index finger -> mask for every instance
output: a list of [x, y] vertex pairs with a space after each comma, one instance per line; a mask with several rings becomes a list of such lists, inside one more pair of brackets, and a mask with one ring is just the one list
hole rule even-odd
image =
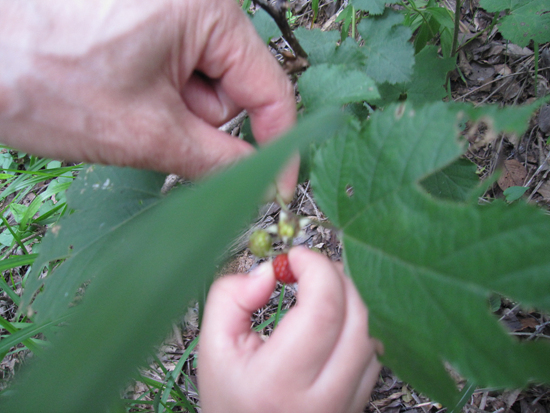
[[[226, 95], [238, 106], [248, 111], [254, 136], [258, 143], [264, 144], [288, 131], [296, 122], [296, 108], [294, 88], [280, 65], [257, 34], [252, 24], [234, 0], [217, 1], [221, 7], [212, 10], [212, 30], [202, 55], [202, 59], [197, 63], [197, 69], [212, 79], [218, 79]], [[278, 180], [279, 190], [284, 199], [292, 197], [297, 180], [300, 162], [293, 160]]]
[[212, 79], [218, 79], [225, 92], [236, 104], [247, 110], [251, 118], [253, 132], [258, 142], [263, 143], [282, 134], [292, 127], [296, 119], [296, 108], [293, 88], [285, 73], [257, 34], [251, 22], [233, 0], [210, 2], [213, 6], [208, 17], [212, 28], [202, 54], [202, 58], [197, 63], [197, 69]]

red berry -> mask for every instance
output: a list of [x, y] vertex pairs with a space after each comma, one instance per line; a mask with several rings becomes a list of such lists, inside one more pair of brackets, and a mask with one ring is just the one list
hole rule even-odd
[[274, 273], [277, 280], [281, 282], [286, 284], [298, 282], [295, 277], [290, 268], [288, 257], [287, 253], [283, 253], [275, 257], [273, 264]]

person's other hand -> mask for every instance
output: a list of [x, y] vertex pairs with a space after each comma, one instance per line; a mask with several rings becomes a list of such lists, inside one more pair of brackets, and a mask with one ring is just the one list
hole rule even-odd
[[[249, 112], [255, 137], [262, 144], [288, 130], [295, 122], [295, 104], [293, 88], [277, 62], [257, 35], [252, 25], [235, 0], [102, 0], [96, 1], [32, 0], [24, 1], [0, 0], [0, 141], [16, 148], [45, 157], [153, 169], [194, 179], [250, 153], [253, 149], [249, 144], [218, 131], [218, 127], [244, 109]], [[295, 162], [281, 182], [280, 192], [286, 197], [293, 193], [298, 169]]]
[[198, 366], [199, 391], [203, 413], [233, 412], [246, 413], [270, 413], [281, 412], [319, 413], [360, 412], [368, 402], [371, 391], [377, 380], [380, 366], [375, 353], [382, 350], [380, 343], [368, 337], [367, 310], [351, 280], [343, 274], [342, 267], [334, 264], [322, 255], [298, 247], [289, 252], [290, 265], [299, 283], [298, 304], [288, 312], [275, 331], [265, 342], [250, 327], [251, 314], [268, 301], [276, 283], [270, 263], [263, 264], [249, 275], [240, 274], [223, 277], [213, 284], [207, 300], [200, 339]]

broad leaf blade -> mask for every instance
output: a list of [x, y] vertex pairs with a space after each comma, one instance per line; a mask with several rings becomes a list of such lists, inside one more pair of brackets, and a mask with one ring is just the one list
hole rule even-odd
[[413, 73], [409, 82], [394, 84], [390, 84], [386, 82], [377, 87], [381, 95], [381, 99], [372, 103], [383, 106], [396, 102], [400, 97], [405, 98], [415, 106], [420, 106], [426, 103], [439, 101], [446, 96], [445, 83], [446, 83], [447, 73], [453, 69], [455, 65], [454, 59], [450, 58], [439, 58], [436, 46], [427, 46], [414, 57], [414, 68]]
[[367, 11], [371, 14], [376, 15], [384, 13], [386, 3], [387, 4], [391, 4], [398, 3], [398, 0], [351, 0], [351, 4], [356, 8], [362, 10]]
[[[37, 313], [33, 321], [40, 322], [57, 318], [66, 311], [82, 284], [89, 281], [86, 269], [92, 261], [101, 259], [99, 252], [104, 239], [122, 226], [129, 224], [135, 218], [162, 199], [160, 191], [165, 178], [163, 174], [147, 171], [140, 171], [127, 168], [89, 166], [83, 170], [67, 192], [68, 203], [76, 212], [65, 217], [52, 227], [45, 237], [41, 245], [41, 252], [29, 277], [23, 298], [22, 307], [27, 306], [41, 284], [45, 284], [44, 292], [38, 295], [31, 309]], [[45, 279], [38, 279], [42, 269], [48, 262], [65, 258], [68, 260]]]
[[351, 69], [347, 69], [343, 66], [339, 65], [332, 65], [322, 64], [313, 67], [306, 71], [300, 78], [298, 83], [303, 102], [308, 111], [317, 109], [324, 106], [341, 106], [348, 103], [367, 100], [368, 101], [380, 98], [374, 82], [362, 71]]
[[3, 412], [104, 412], [116, 399], [121, 388], [167, 331], [173, 319], [182, 313], [187, 303], [199, 293], [215, 272], [216, 266], [230, 241], [252, 216], [267, 186], [293, 151], [316, 140], [329, 137], [343, 125], [341, 114], [325, 111], [305, 120], [285, 138], [191, 191], [177, 191], [135, 219], [134, 224], [121, 227], [106, 238], [101, 247], [102, 260], [92, 261], [87, 269], [90, 278], [95, 278], [88, 288], [78, 312], [70, 321], [69, 325], [53, 338], [53, 347], [21, 375], [0, 407]]
[[486, 207], [442, 201], [428, 196], [418, 183], [426, 174], [447, 164], [462, 152], [456, 141], [458, 134], [456, 127], [463, 107], [439, 103], [414, 110], [409, 107], [390, 107], [382, 113], [377, 112], [360, 131], [348, 128], [346, 135], [328, 143], [317, 155], [311, 180], [319, 203], [333, 222], [342, 228], [346, 266], [368, 306], [371, 333], [383, 341], [385, 348], [383, 361], [416, 388], [447, 405], [453, 405], [459, 396], [454, 383], [445, 371], [444, 362], [448, 362], [461, 374], [482, 386], [520, 387], [532, 380], [550, 381], [550, 371], [540, 361], [550, 359], [550, 346], [542, 343], [519, 344], [510, 338], [489, 311], [488, 298], [495, 291], [528, 305], [548, 310], [550, 305], [550, 258], [546, 252], [550, 230], [550, 220], [536, 209], [523, 205], [511, 208], [499, 203]]
[[339, 33], [336, 31], [322, 31], [319, 29], [308, 30], [304, 28], [300, 27], [293, 32], [308, 55], [308, 60], [311, 66], [313, 66], [325, 63], [331, 63], [340, 37]]
[[446, 96], [445, 84], [448, 72], [454, 69], [455, 65], [455, 59], [449, 58], [439, 58], [436, 46], [428, 46], [415, 56], [415, 63], [414, 70], [411, 81], [406, 86], [408, 98], [409, 101], [415, 105], [419, 105], [440, 100]]
[[[442, 103], [424, 107], [417, 111], [407, 106], [391, 106], [382, 114], [376, 112], [366, 126], [377, 138], [368, 140], [364, 135], [366, 131], [359, 133], [348, 127], [348, 134], [328, 143], [323, 153], [334, 154], [325, 156], [320, 154], [317, 171], [312, 180], [323, 208], [335, 225], [344, 227], [367, 206], [376, 203], [391, 193], [409, 185], [413, 185], [423, 177], [449, 163], [461, 154], [461, 150], [454, 139], [440, 140], [436, 144], [425, 136], [439, 132], [443, 136], [455, 136], [458, 114]], [[349, 190], [342, 191], [342, 185]], [[339, 186], [334, 185], [338, 180]]]
[[409, 28], [402, 25], [404, 19], [402, 15], [388, 9], [382, 16], [363, 19], [357, 28], [365, 42], [363, 49], [367, 58], [366, 73], [378, 83], [387, 82], [391, 84], [409, 81], [413, 72], [414, 56], [414, 48], [408, 41], [412, 34]]
[[505, 10], [510, 10], [510, 14], [503, 18], [500, 25], [500, 31], [505, 38], [522, 47], [526, 47], [531, 40], [543, 43], [550, 41], [550, 6], [547, 0], [481, 0], [480, 5], [490, 12], [497, 12]]
[[445, 199], [457, 202], [465, 202], [469, 199], [473, 189], [480, 183], [478, 175], [476, 173], [476, 165], [463, 157], [443, 169], [434, 173], [422, 180], [421, 184], [427, 192], [438, 198]]

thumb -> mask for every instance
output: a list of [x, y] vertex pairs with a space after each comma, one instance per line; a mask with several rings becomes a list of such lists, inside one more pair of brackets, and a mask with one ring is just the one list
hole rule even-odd
[[256, 348], [262, 343], [261, 338], [250, 329], [250, 319], [253, 312], [267, 303], [276, 283], [271, 263], [263, 263], [248, 275], [242, 274], [232, 275], [221, 278], [212, 285], [206, 303], [201, 334], [201, 348], [206, 349], [211, 354], [221, 354], [225, 351], [232, 350], [228, 346], [233, 346], [235, 350], [248, 350]]

